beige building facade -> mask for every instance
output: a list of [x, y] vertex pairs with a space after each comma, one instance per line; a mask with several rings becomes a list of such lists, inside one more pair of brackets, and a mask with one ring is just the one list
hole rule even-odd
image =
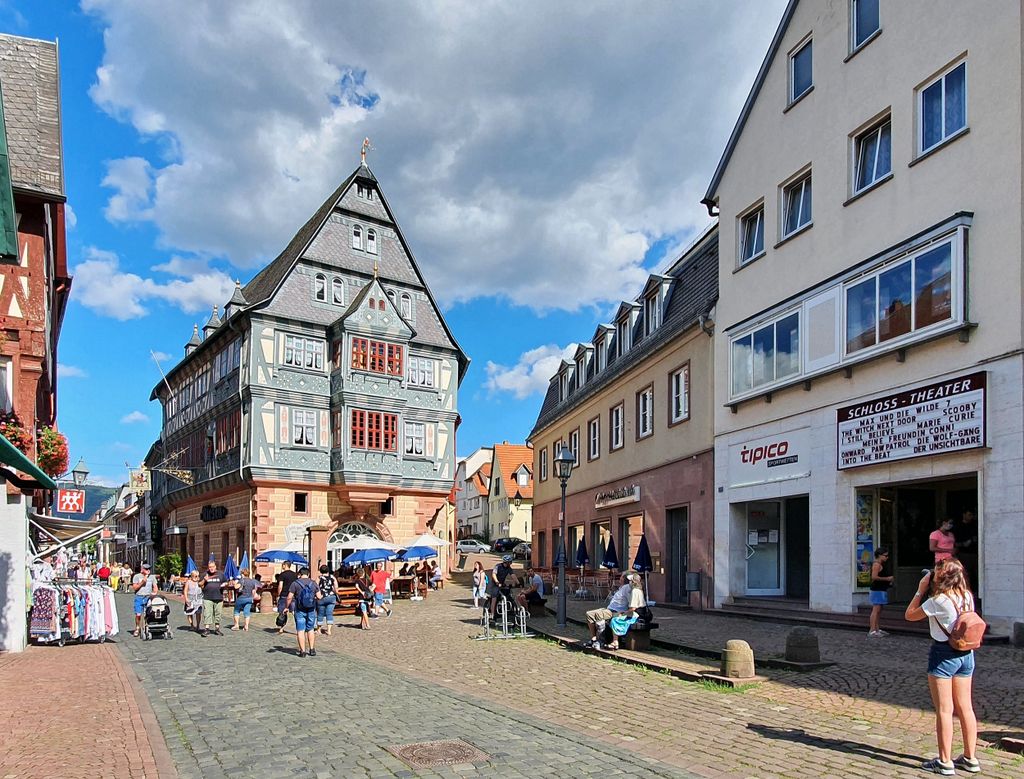
[[922, 568], [932, 564], [927, 537], [946, 516], [955, 520], [958, 546], [989, 619], [1002, 629], [1024, 619], [1024, 405], [1022, 398], [1021, 6], [1009, 0], [978, 6], [956, 2], [833, 0], [790, 3], [707, 193], [705, 204], [721, 219], [720, 294], [715, 345], [716, 605], [746, 596], [804, 599], [812, 610], [850, 612], [866, 604], [871, 555], [880, 545], [893, 550], [896, 579], [892, 600], [910, 599]]

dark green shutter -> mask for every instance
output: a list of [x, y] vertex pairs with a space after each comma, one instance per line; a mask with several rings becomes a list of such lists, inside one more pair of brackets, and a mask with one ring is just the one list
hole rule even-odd
[[7, 141], [6, 124], [4, 117], [2, 87], [0, 87], [0, 260], [18, 260], [18, 246], [15, 211]]

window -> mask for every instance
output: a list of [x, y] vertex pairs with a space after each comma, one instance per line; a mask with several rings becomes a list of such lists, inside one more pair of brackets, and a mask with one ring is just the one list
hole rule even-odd
[[240, 353], [241, 341], [237, 337], [220, 352], [214, 357], [214, 381], [218, 382], [233, 371], [238, 369], [240, 360]]
[[293, 367], [318, 371], [322, 371], [324, 367], [325, 342], [294, 336], [285, 336], [284, 364]]
[[576, 368], [577, 386], [580, 387], [585, 383], [585, 355], [582, 355], [576, 359], [575, 364]]
[[920, 137], [919, 154], [932, 149], [966, 127], [966, 63], [962, 62], [920, 90], [919, 117]]
[[332, 414], [332, 426], [331, 430], [332, 434], [332, 448], [339, 449], [342, 445], [342, 415], [340, 411], [334, 411]]
[[411, 456], [423, 456], [425, 451], [425, 424], [416, 422], [405, 422], [405, 454]]
[[309, 493], [305, 492], [293, 492], [293, 513], [305, 515], [309, 513]]
[[291, 440], [294, 445], [299, 446], [315, 446], [316, 438], [316, 412], [312, 411], [293, 409], [292, 414], [292, 435]]
[[799, 312], [793, 312], [734, 340], [731, 345], [732, 355], [732, 395], [738, 395], [800, 373], [799, 341]]
[[609, 414], [610, 442], [610, 451], [614, 451], [623, 447], [624, 443], [623, 421], [624, 417], [624, 404], [620, 404], [610, 409]]
[[812, 219], [812, 185], [810, 173], [796, 182], [784, 188], [783, 195], [784, 214], [783, 229], [783, 238], [791, 235], [811, 223]]
[[529, 480], [529, 472], [524, 468], [520, 469], [517, 473], [517, 486], [522, 487], [528, 486]]
[[387, 360], [386, 371], [389, 375], [396, 376], [404, 376], [403, 361], [403, 348], [401, 345], [387, 344]]
[[568, 397], [569, 391], [569, 376], [567, 371], [563, 371], [560, 375], [560, 392], [559, 397], [560, 401], [564, 401]]
[[616, 332], [618, 343], [618, 357], [624, 355], [630, 349], [630, 323], [628, 317], [617, 323], [617, 328]]
[[373, 198], [373, 189], [363, 184], [357, 183], [356, 190], [357, 197], [371, 202]]
[[363, 234], [361, 226], [354, 224], [352, 232], [352, 248], [362, 250], [363, 246]]
[[363, 338], [352, 338], [352, 355], [351, 368], [354, 370], [368, 370], [368, 340]]
[[327, 298], [327, 280], [325, 275], [321, 274], [316, 274], [314, 278], [314, 296], [316, 301], [326, 302]]
[[343, 348], [343, 343], [341, 339], [332, 340], [331, 348], [332, 358], [332, 367], [337, 370], [341, 367]]
[[686, 365], [670, 373], [669, 380], [670, 397], [669, 420], [670, 424], [679, 423], [689, 418], [689, 366]]
[[368, 449], [386, 451], [397, 451], [397, 418], [396, 414], [391, 414], [353, 409], [351, 413], [351, 448]]
[[883, 123], [874, 127], [855, 139], [855, 152], [854, 193], [864, 190], [891, 173], [891, 121], [887, 118]]
[[580, 432], [578, 428], [570, 432], [569, 439], [569, 448], [572, 453], [574, 461], [574, 465], [578, 466], [580, 460], [579, 456]]
[[412, 305], [411, 296], [407, 293], [402, 293], [400, 301], [401, 301], [400, 306], [401, 316], [408, 321], [412, 319]]
[[344, 286], [342, 280], [336, 277], [331, 280], [331, 287], [332, 303], [336, 305], [344, 305]]
[[216, 432], [215, 451], [219, 456], [239, 446], [240, 424], [240, 409], [237, 409], [218, 418], [216, 422]]
[[764, 209], [762, 205], [753, 212], [741, 218], [740, 255], [740, 264], [746, 263], [764, 252]]
[[645, 331], [645, 335], [649, 336], [655, 331], [660, 324], [661, 314], [660, 295], [656, 293], [645, 299], [645, 318], [644, 323]]
[[848, 354], [865, 349], [951, 319], [953, 315], [952, 296], [952, 242], [944, 243], [897, 264], [886, 266], [864, 279], [856, 281], [846, 287], [846, 350]]
[[813, 41], [809, 40], [790, 55], [790, 103], [794, 102], [809, 91], [813, 87], [812, 72], [812, 47]]
[[377, 235], [375, 229], [368, 229], [366, 240], [366, 248], [368, 253], [373, 254], [377, 254]]
[[422, 357], [414, 357], [410, 356], [408, 362], [408, 383], [413, 386], [432, 388], [434, 385], [434, 360]]
[[354, 337], [352, 341], [352, 370], [363, 370], [397, 376], [403, 376], [403, 346]]
[[545, 448], [539, 451], [539, 473], [540, 481], [546, 481], [548, 477], [548, 456], [547, 449]]
[[879, 0], [852, 0], [851, 9], [852, 35], [852, 50], [856, 50], [880, 29], [879, 8]]
[[606, 337], [602, 334], [597, 344], [597, 363], [596, 372], [602, 371], [606, 368], [607, 364], [608, 345]]
[[600, 417], [596, 417], [588, 422], [588, 460], [597, 460], [600, 456]]
[[649, 386], [637, 393], [636, 397], [637, 417], [637, 439], [645, 438], [653, 434], [653, 386]]

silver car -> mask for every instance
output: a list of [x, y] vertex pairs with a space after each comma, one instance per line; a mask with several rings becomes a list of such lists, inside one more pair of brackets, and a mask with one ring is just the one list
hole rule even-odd
[[476, 539], [464, 539], [457, 542], [456, 549], [457, 553], [487, 553], [491, 551], [490, 546]]

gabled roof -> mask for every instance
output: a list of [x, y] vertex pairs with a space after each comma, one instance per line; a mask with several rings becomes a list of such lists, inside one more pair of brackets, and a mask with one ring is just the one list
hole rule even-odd
[[490, 480], [492, 472], [492, 463], [489, 461], [484, 464], [471, 475], [471, 482], [475, 487], [480, 496], [488, 497], [490, 486]]
[[664, 274], [652, 273], [649, 277], [643, 289], [641, 296], [645, 297], [655, 288], [659, 288], [665, 284], [672, 281], [672, 277]]
[[623, 301], [618, 307], [614, 318], [616, 322], [625, 318], [629, 314], [641, 308], [640, 304], [634, 301]]
[[[494, 449], [493, 462], [497, 464], [498, 470], [497, 478], [502, 478], [504, 491], [509, 498], [513, 497], [518, 490], [523, 500], [533, 500], [533, 477], [532, 473], [533, 449], [530, 445], [504, 444], [495, 444]], [[530, 474], [527, 486], [521, 488], [517, 483], [514, 476], [521, 465], [525, 465]]]
[[735, 125], [704, 197], [701, 201], [707, 208], [709, 215], [716, 216], [713, 210], [717, 206], [716, 199], [717, 191], [726, 168], [755, 102], [765, 81], [772, 62], [780, 49], [783, 38], [794, 13], [798, 0], [789, 0], [764, 60], [758, 72]]

